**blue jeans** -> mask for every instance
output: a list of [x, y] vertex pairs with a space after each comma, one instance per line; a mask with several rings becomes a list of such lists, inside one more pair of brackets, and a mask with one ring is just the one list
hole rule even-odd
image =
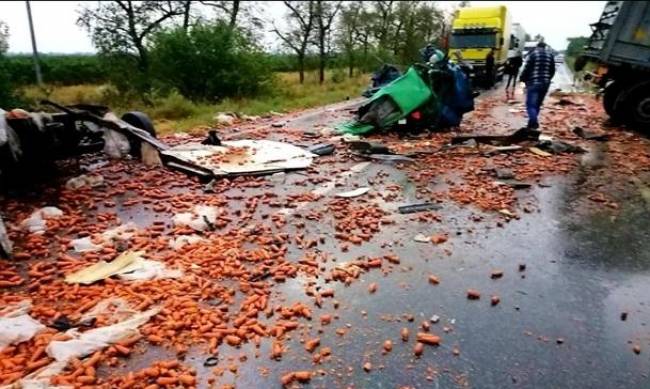
[[533, 84], [527, 85], [526, 96], [526, 108], [529, 120], [528, 123], [528, 127], [535, 129], [539, 127], [538, 118], [541, 106], [544, 100], [545, 96], [548, 91], [550, 84]]

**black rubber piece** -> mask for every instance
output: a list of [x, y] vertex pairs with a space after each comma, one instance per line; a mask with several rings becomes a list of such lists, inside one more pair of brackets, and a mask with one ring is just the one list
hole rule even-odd
[[203, 366], [207, 367], [211, 367], [215, 366], [219, 363], [219, 359], [218, 356], [213, 356], [209, 357], [203, 362]]

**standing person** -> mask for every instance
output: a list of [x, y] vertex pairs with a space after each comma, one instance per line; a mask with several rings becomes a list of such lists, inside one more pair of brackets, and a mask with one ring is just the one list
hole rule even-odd
[[485, 82], [488, 87], [492, 87], [494, 82], [495, 59], [494, 56], [494, 49], [492, 48], [486, 57], [485, 62]]
[[555, 73], [555, 62], [552, 53], [546, 49], [546, 44], [541, 40], [530, 54], [522, 72], [521, 79], [526, 85], [526, 108], [528, 116], [528, 123], [527, 128], [532, 129], [539, 129], [539, 124], [538, 117], [542, 104], [550, 86], [551, 80]]
[[[508, 76], [506, 87], [506, 97], [513, 98], [516, 90], [517, 81], [517, 77], [520, 69], [523, 63], [523, 59], [521, 53], [517, 52], [515, 56], [508, 59], [505, 69], [505, 71]], [[512, 93], [508, 92], [512, 81]]]

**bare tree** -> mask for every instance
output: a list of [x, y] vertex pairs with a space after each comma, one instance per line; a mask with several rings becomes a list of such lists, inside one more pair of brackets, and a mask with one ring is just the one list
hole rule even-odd
[[391, 24], [394, 16], [393, 13], [393, 6], [395, 2], [392, 0], [385, 0], [381, 1], [375, 1], [375, 13], [377, 18], [376, 35], [379, 41], [379, 47], [382, 48], [386, 47], [387, 41], [388, 41], [391, 28]]
[[341, 16], [339, 20], [338, 34], [339, 38], [339, 43], [346, 55], [348, 64], [348, 76], [352, 78], [354, 69], [356, 56], [355, 55], [357, 47], [360, 28], [361, 17], [364, 5], [363, 1], [354, 1], [342, 8], [341, 12]]
[[240, 0], [235, 0], [231, 1], [201, 1], [202, 4], [216, 8], [222, 12], [228, 17], [228, 21], [230, 28], [235, 28], [237, 25], [238, 16], [239, 16], [242, 3]]
[[94, 7], [87, 6], [81, 9], [77, 23], [89, 31], [94, 44], [101, 52], [118, 52], [135, 54], [140, 71], [146, 71], [149, 66], [148, 52], [146, 46], [146, 39], [167, 20], [184, 14], [184, 1], [146, 1], [114, 0], [109, 2], [100, 2]]
[[316, 15], [316, 2], [312, 0], [307, 1], [284, 1], [285, 6], [289, 9], [289, 14], [290, 30], [287, 32], [282, 32], [273, 24], [273, 31], [283, 42], [286, 46], [295, 52], [298, 58], [300, 84], [304, 83], [304, 69], [306, 52], [311, 38], [314, 31]]
[[325, 78], [324, 73], [328, 55], [329, 53], [329, 40], [333, 22], [337, 14], [341, 7], [342, 1], [337, 1], [337, 2], [317, 0], [316, 3], [316, 13], [317, 25], [316, 32], [317, 38], [316, 45], [319, 51], [319, 83], [322, 84]]

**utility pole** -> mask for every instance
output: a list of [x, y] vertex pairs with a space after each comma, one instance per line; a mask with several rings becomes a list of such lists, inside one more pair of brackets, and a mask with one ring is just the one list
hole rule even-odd
[[30, 30], [31, 35], [31, 39], [33, 51], [33, 56], [34, 68], [36, 75], [37, 84], [42, 87], [43, 85], [42, 73], [41, 72], [36, 41], [33, 23], [30, 4], [29, 0], [25, 0]]

